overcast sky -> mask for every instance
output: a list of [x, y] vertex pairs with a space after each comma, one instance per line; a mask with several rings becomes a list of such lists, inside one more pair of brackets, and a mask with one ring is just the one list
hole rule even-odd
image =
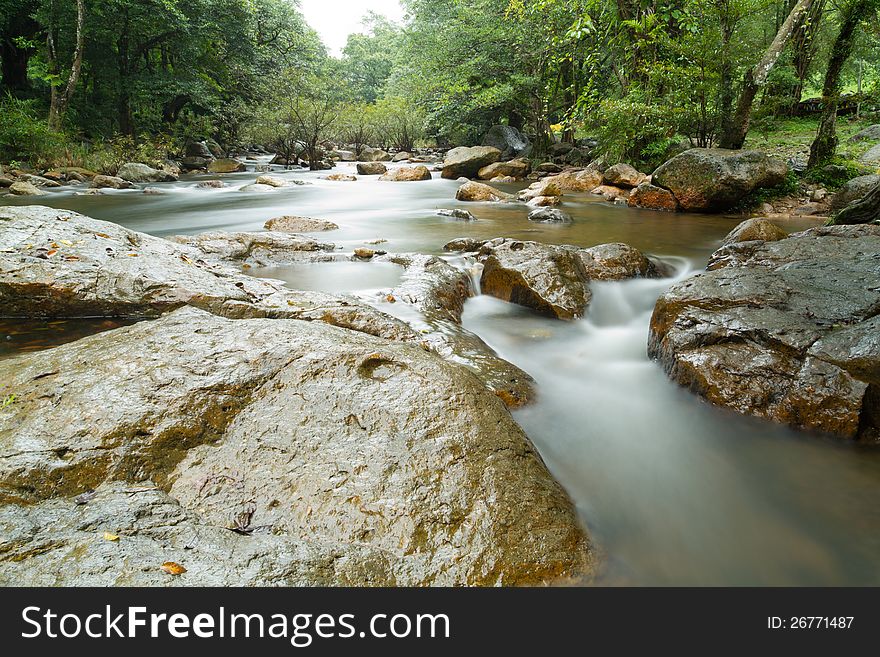
[[361, 20], [371, 10], [384, 15], [394, 21], [401, 21], [404, 11], [397, 0], [300, 0], [301, 10], [308, 23], [318, 32], [331, 54], [339, 55], [350, 33], [362, 31]]

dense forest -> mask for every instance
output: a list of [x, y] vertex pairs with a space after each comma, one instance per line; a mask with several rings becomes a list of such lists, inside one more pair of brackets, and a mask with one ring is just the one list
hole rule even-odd
[[408, 150], [418, 143], [445, 146], [477, 144], [491, 125], [502, 123], [521, 129], [542, 154], [558, 143], [585, 146], [570, 153], [569, 161], [599, 157], [653, 167], [685, 145], [741, 148], [750, 133], [767, 135], [785, 124], [815, 133], [808, 164], [826, 164], [837, 156], [836, 116], [857, 114], [876, 107], [880, 72], [880, 29], [877, 0], [405, 0], [406, 20], [400, 25], [371, 13], [362, 34], [351, 34], [341, 57], [331, 57], [294, 2], [277, 0], [1, 0], [0, 9], [2, 75], [0, 159], [34, 165], [67, 163], [112, 170], [114, 162], [156, 159], [181, 150], [188, 140], [213, 139], [231, 152], [257, 143], [276, 151], [318, 147], [327, 141]]

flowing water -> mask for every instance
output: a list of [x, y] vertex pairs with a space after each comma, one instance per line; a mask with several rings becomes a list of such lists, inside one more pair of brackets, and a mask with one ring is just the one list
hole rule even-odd
[[[259, 230], [267, 219], [285, 213], [332, 220], [341, 230], [314, 235], [346, 252], [361, 246], [396, 252], [442, 253], [443, 243], [455, 237], [508, 237], [586, 246], [619, 240], [666, 259], [678, 269], [675, 279], [596, 283], [587, 317], [572, 323], [551, 320], [488, 296], [476, 296], [466, 303], [463, 324], [507, 359], [530, 373], [538, 383], [538, 401], [514, 413], [554, 474], [570, 493], [606, 559], [602, 583], [658, 585], [879, 585], [880, 577], [880, 453], [715, 409], [670, 382], [645, 354], [650, 314], [657, 296], [671, 284], [695, 272], [738, 218], [664, 214], [613, 206], [584, 195], [566, 195], [562, 208], [575, 218], [571, 225], [529, 224], [525, 205], [456, 203], [454, 181], [387, 183], [363, 176], [356, 182], [327, 182], [320, 173], [293, 171], [272, 174], [309, 183], [262, 193], [238, 192], [237, 187], [254, 181], [254, 172], [222, 176], [229, 186], [219, 190], [195, 188], [204, 175], [157, 187], [165, 193], [147, 196], [139, 191], [113, 191], [101, 196], [75, 196], [68, 190], [34, 199], [160, 236], [216, 230]], [[293, 288], [361, 292], [393, 287], [401, 274], [388, 263], [338, 262], [265, 269], [250, 272], [287, 281]], [[0, 337], [20, 339], [35, 348], [30, 336], [49, 324], [27, 328], [6, 322], [0, 326]], [[437, 208], [468, 208], [479, 221], [463, 222], [436, 214]], [[62, 341], [64, 327], [42, 332], [52, 335], [44, 344]], [[788, 231], [809, 227], [810, 219], [800, 219], [786, 224]], [[72, 340], [86, 328], [72, 326], [63, 337]], [[30, 200], [5, 197], [0, 202], [22, 204]]]

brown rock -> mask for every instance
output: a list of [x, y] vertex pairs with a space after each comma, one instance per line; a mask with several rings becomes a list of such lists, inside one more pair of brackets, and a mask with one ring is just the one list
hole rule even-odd
[[740, 242], [757, 240], [764, 241], [775, 241], [788, 237], [788, 233], [776, 225], [765, 219], [759, 218], [753, 218], [742, 222], [737, 226], [726, 236], [722, 242], [723, 246]]
[[627, 202], [630, 207], [638, 207], [646, 209], [673, 212], [678, 211], [678, 204], [673, 194], [668, 190], [656, 186], [648, 182], [643, 182], [636, 187], [629, 195]]
[[264, 225], [265, 229], [271, 231], [288, 232], [292, 233], [336, 230], [340, 227], [332, 222], [324, 220], [290, 215], [285, 215], [269, 219]]
[[513, 196], [482, 183], [470, 181], [465, 183], [457, 190], [455, 198], [460, 201], [489, 202], [501, 202], [513, 200]]
[[432, 179], [431, 173], [428, 168], [422, 165], [410, 167], [398, 167], [390, 170], [379, 178], [382, 181], [423, 181]]

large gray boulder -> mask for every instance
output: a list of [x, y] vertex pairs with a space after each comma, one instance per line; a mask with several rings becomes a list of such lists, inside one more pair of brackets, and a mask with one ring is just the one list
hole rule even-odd
[[448, 151], [442, 165], [442, 178], [455, 180], [461, 177], [474, 178], [480, 169], [501, 159], [501, 151], [495, 147], [487, 146], [477, 146], [475, 147], [457, 147]]
[[880, 318], [880, 225], [818, 227], [777, 241], [748, 241], [727, 245], [713, 255], [708, 271], [673, 286], [658, 300], [651, 322], [649, 353], [661, 362], [671, 378], [718, 405], [790, 425], [850, 438], [877, 441], [880, 422]]
[[[582, 581], [592, 573], [592, 553], [572, 505], [501, 402], [465, 369], [446, 362], [417, 345], [399, 344], [321, 323], [274, 319], [229, 320], [187, 307], [158, 319], [111, 331], [53, 349], [0, 361], [0, 377], [18, 396], [0, 416], [0, 583], [8, 585], [536, 585], [563, 579]], [[188, 572], [173, 577], [160, 569], [167, 560], [181, 564]]]
[[652, 176], [652, 184], [671, 191], [682, 210], [715, 212], [731, 209], [747, 195], [759, 189], [777, 186], [785, 181], [789, 169], [783, 161], [754, 150], [735, 150], [694, 148], [677, 155], [659, 167]]
[[880, 183], [880, 174], [871, 174], [869, 175], [859, 176], [850, 180], [841, 187], [834, 196], [831, 201], [831, 207], [834, 211], [842, 209], [851, 203], [862, 198], [874, 187]]
[[129, 182], [136, 183], [145, 183], [174, 182], [179, 178], [168, 172], [155, 169], [145, 164], [129, 162], [121, 166], [117, 173], [118, 177]]
[[482, 145], [497, 148], [501, 153], [501, 159], [506, 160], [519, 157], [528, 157], [531, 153], [532, 149], [532, 145], [527, 137], [520, 132], [517, 128], [507, 125], [495, 125], [490, 128], [483, 138]]

